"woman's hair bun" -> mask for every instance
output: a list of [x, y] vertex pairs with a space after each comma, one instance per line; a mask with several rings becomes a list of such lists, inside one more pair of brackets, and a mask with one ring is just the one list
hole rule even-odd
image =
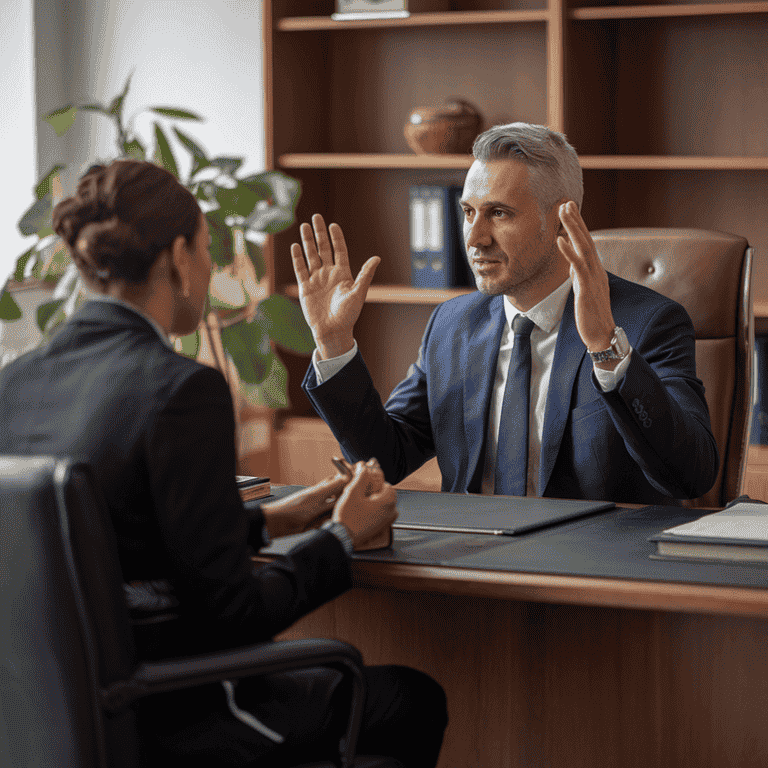
[[67, 243], [74, 261], [88, 278], [105, 283], [113, 279], [124, 279], [131, 282], [143, 282], [160, 253], [171, 245], [179, 234], [191, 243], [199, 225], [200, 209], [192, 194], [169, 172], [149, 162], [120, 159], [107, 166], [93, 166], [83, 175], [73, 196], [61, 201], [53, 210], [53, 228]]

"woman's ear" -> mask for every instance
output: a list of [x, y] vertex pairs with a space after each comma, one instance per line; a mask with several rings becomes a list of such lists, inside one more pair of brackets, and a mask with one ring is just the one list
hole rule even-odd
[[185, 298], [189, 298], [191, 287], [192, 257], [185, 238], [181, 234], [175, 238], [170, 249], [171, 280], [175, 283], [177, 287]]

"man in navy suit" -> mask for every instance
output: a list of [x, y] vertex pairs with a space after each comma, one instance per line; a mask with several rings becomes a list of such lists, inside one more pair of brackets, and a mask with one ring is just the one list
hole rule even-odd
[[696, 376], [693, 326], [681, 305], [604, 271], [580, 211], [584, 185], [577, 155], [562, 135], [542, 126], [515, 123], [492, 128], [477, 138], [463, 191], [464, 237], [478, 292], [452, 299], [437, 307], [428, 323], [416, 362], [383, 406], [355, 342], [352, 332], [379, 260], [372, 256], [353, 280], [341, 228], [317, 215], [300, 229], [302, 244], [291, 248], [302, 307], [318, 347], [303, 385], [316, 410], [327, 421], [350, 461], [377, 456], [388, 481], [395, 484], [436, 454], [442, 475], [444, 491], [498, 493], [665, 504], [702, 495], [715, 483], [719, 461], [701, 381]]

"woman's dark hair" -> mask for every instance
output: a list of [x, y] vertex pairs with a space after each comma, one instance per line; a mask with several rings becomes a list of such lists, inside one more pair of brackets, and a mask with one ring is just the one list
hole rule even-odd
[[106, 166], [93, 166], [81, 177], [74, 195], [61, 201], [53, 210], [53, 228], [68, 244], [72, 258], [88, 279], [104, 284], [116, 278], [135, 283], [143, 282], [160, 253], [168, 248], [180, 234], [191, 244], [199, 226], [201, 210], [193, 195], [169, 172], [149, 162], [130, 160], [117, 160]]

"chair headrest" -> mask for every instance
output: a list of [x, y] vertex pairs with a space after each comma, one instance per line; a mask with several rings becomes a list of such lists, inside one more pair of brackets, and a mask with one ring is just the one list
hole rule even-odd
[[692, 319], [697, 338], [722, 338], [736, 335], [736, 309], [742, 281], [741, 271], [744, 254], [748, 246], [747, 239], [723, 232], [693, 229], [659, 228], [602, 229], [591, 233], [602, 262], [607, 270], [624, 278], [651, 288], [683, 305]]

